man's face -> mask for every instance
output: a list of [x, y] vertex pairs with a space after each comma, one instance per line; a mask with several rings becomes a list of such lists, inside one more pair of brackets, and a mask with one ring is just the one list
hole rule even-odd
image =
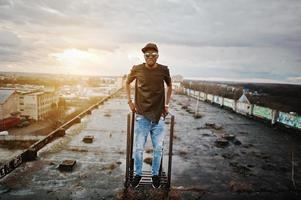
[[158, 52], [157, 52], [153, 50], [148, 50], [144, 53], [144, 57], [146, 62], [148, 66], [153, 66], [155, 65], [158, 58], [159, 57]]

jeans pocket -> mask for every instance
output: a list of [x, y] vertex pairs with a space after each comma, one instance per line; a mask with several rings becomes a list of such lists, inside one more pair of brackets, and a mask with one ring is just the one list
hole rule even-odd
[[141, 120], [143, 116], [139, 114], [136, 114], [136, 121], [137, 121]]

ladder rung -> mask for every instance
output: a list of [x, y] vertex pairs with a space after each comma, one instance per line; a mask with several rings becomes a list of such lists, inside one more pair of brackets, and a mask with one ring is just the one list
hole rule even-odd
[[[140, 182], [139, 185], [140, 186], [152, 185], [152, 182]], [[160, 185], [162, 186], [166, 185], [166, 182], [161, 182]]]

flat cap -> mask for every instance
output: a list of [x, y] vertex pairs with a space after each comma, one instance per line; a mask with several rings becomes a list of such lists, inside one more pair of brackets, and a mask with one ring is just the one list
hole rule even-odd
[[156, 44], [152, 43], [149, 43], [145, 45], [146, 46], [142, 48], [142, 52], [144, 53], [148, 50], [156, 50], [154, 51], [158, 52], [158, 48]]

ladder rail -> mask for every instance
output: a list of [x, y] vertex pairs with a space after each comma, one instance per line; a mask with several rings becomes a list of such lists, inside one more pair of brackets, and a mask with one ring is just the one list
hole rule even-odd
[[173, 141], [174, 125], [174, 115], [171, 115], [170, 131], [169, 148], [169, 154], [168, 167], [168, 171], [167, 178], [168, 178], [166, 187], [169, 189], [171, 184], [171, 175], [172, 161], [172, 157], [173, 145]]
[[[130, 180], [132, 180], [134, 173], [134, 168], [133, 147], [134, 138], [135, 120], [135, 112], [131, 112], [133, 113], [128, 113], [127, 118], [127, 146], [126, 151], [127, 149], [126, 156], [126, 169], [125, 188], [129, 187], [130, 183]], [[171, 115], [170, 130], [169, 147], [168, 170], [166, 180], [165, 189], [170, 189], [171, 181], [172, 158], [173, 141], [174, 123], [174, 117], [175, 116], [170, 113], [169, 114]], [[167, 173], [163, 172], [163, 166], [162, 168], [163, 162], [163, 157], [164, 153], [162, 152], [159, 174], [161, 178], [164, 173], [164, 175]]]
[[125, 182], [125, 187], [126, 189], [129, 185], [129, 174], [130, 158], [130, 125], [131, 119], [130, 119], [131, 117], [129, 113], [127, 116], [127, 138], [126, 155], [126, 165]]
[[135, 125], [135, 112], [132, 112], [131, 119], [130, 134], [130, 153], [129, 151], [130, 155], [130, 178], [133, 178], [134, 166], [133, 150], [134, 133]]

